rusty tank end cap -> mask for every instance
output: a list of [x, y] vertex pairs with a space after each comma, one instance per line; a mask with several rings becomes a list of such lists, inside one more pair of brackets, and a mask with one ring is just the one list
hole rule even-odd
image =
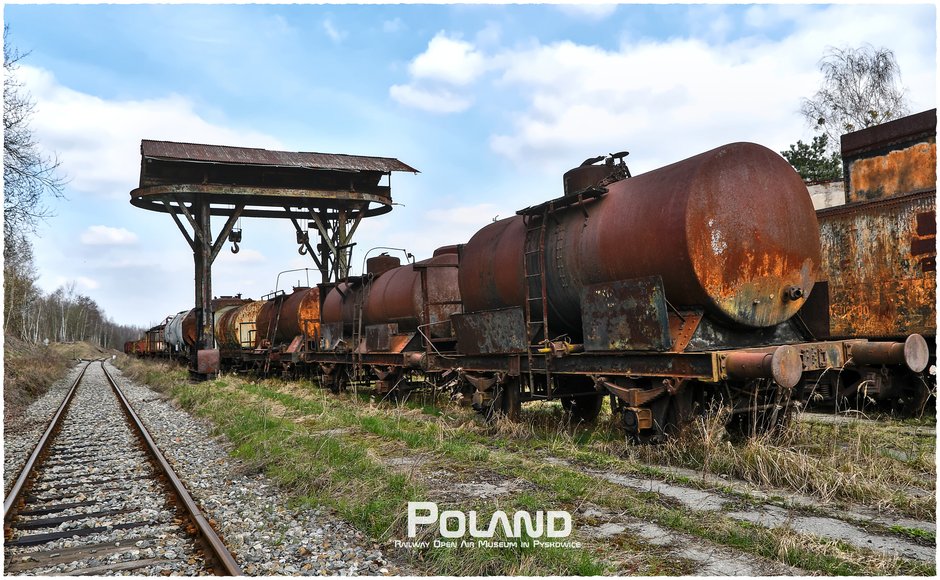
[[929, 360], [929, 348], [925, 339], [919, 334], [912, 334], [905, 340], [904, 347], [904, 359], [906, 364], [911, 371], [919, 373], [927, 367]]
[[795, 387], [799, 382], [802, 377], [803, 369], [802, 361], [799, 350], [791, 346], [785, 345], [777, 348], [772, 355], [771, 364], [772, 375], [775, 382], [782, 387], [789, 389]]

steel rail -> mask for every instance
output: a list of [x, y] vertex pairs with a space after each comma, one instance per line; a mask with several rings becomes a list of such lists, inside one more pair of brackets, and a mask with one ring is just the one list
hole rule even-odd
[[101, 360], [101, 364], [104, 374], [121, 403], [133, 426], [158, 464], [198, 530], [198, 535], [210, 552], [221, 566], [226, 575], [237, 576], [245, 575], [218, 535], [206, 519], [182, 482], [161, 452], [158, 447], [109, 372]]
[[80, 383], [92, 361], [90, 359], [73, 383], [40, 439], [22, 469], [18, 477], [4, 501], [4, 522], [12, 515], [11, 509], [16, 503], [26, 486], [27, 482], [35, 467], [53, 439], [54, 434], [60, 425], [67, 409]]

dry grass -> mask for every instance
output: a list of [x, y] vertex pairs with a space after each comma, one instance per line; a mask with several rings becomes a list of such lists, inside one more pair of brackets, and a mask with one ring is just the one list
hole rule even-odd
[[[696, 469], [705, 473], [730, 476], [763, 486], [780, 487], [827, 501], [833, 500], [857, 503], [877, 508], [890, 508], [910, 516], [934, 520], [936, 507], [935, 490], [935, 437], [931, 435], [900, 435], [892, 424], [851, 422], [844, 424], [820, 425], [794, 421], [783, 434], [759, 436], [733, 442], [724, 429], [727, 411], [721, 411], [695, 421], [687, 432], [661, 446], [633, 448], [628, 453], [645, 462]], [[895, 446], [905, 447], [905, 452], [892, 454], [885, 451]]]
[[74, 343], [62, 345], [54, 343], [49, 346], [24, 342], [11, 335], [5, 335], [4, 354], [4, 427], [9, 428], [15, 426], [15, 419], [20, 416], [29, 404], [44, 394], [52, 384], [61, 379], [78, 357], [104, 356], [103, 351], [86, 343]]
[[[850, 548], [840, 541], [818, 537], [813, 539], [816, 553], [820, 556], [835, 559], [850, 560], [867, 575], [873, 576], [898, 575], [900, 570], [904, 570], [906, 564], [902, 558], [883, 553], [865, 552]], [[778, 543], [776, 557], [783, 561], [789, 560], [793, 554], [803, 550], [807, 542], [807, 536], [796, 532], [786, 527], [782, 527], [774, 530]]]
[[128, 377], [138, 382], [147, 384], [152, 389], [162, 393], [166, 393], [179, 383], [188, 379], [186, 370], [176, 363], [157, 360], [146, 360], [120, 354], [113, 363]]

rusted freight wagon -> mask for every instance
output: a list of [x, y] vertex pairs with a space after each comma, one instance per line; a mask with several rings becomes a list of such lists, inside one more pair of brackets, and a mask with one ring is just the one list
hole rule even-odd
[[146, 332], [146, 342], [144, 347], [144, 351], [148, 356], [161, 357], [166, 355], [165, 329], [166, 321], [158, 325], [153, 327]]
[[[931, 353], [935, 352], [936, 322], [936, 113], [935, 109], [844, 135], [841, 142], [845, 177], [846, 204], [817, 211], [822, 252], [821, 277], [828, 282], [830, 335], [835, 338], [897, 339], [917, 332], [928, 340]], [[884, 376], [884, 372], [841, 380], [839, 391], [840, 399], [863, 398], [870, 401], [893, 400], [896, 405], [922, 405], [930, 386], [919, 378]], [[837, 381], [833, 378], [817, 394], [828, 400]]]

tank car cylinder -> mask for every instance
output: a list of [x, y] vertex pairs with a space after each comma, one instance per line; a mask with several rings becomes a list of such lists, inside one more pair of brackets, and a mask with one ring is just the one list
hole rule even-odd
[[250, 301], [224, 314], [220, 322], [222, 333], [217, 335], [217, 340], [222, 348], [229, 349], [253, 348], [257, 316], [264, 305], [265, 301]]
[[281, 303], [278, 315], [278, 323], [276, 339], [280, 342], [289, 342], [296, 336], [303, 334], [309, 339], [314, 340], [319, 339], [321, 314], [320, 309], [319, 289], [315, 287], [311, 288], [299, 287]]
[[196, 310], [191, 308], [185, 315], [181, 323], [182, 334], [184, 343], [190, 347], [194, 347], [196, 340]]
[[[775, 152], [753, 143], [733, 143], [644, 174], [610, 184], [607, 195], [554, 212], [545, 225], [542, 262], [547, 290], [550, 328], [554, 334], [581, 335], [580, 290], [589, 285], [660, 275], [668, 301], [679, 307], [701, 307], [726, 323], [753, 328], [774, 326], [791, 318], [805, 301], [814, 283], [820, 258], [818, 225], [810, 197], [799, 175]], [[521, 215], [489, 225], [478, 232], [463, 249], [460, 273], [461, 292], [469, 312], [525, 305], [524, 266], [526, 228]], [[538, 235], [538, 227], [528, 235]]]
[[230, 305], [216, 309], [213, 314], [214, 334], [216, 341], [216, 347], [225, 347], [226, 322], [229, 313], [237, 309], [239, 307], [234, 305]]
[[356, 318], [356, 305], [361, 303], [362, 299], [360, 295], [364, 290], [364, 286], [358, 283], [354, 285], [347, 282], [340, 282], [326, 296], [322, 306], [321, 318], [323, 324], [343, 323], [343, 333], [348, 336], [353, 332], [353, 322]]

